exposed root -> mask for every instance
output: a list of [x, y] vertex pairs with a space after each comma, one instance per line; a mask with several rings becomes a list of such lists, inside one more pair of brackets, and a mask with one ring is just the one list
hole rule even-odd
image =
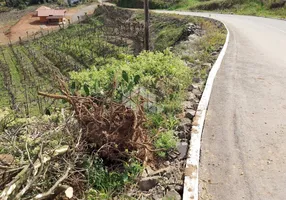
[[136, 158], [137, 157], [144, 161], [151, 161], [153, 158], [153, 152], [151, 143], [146, 131], [143, 127], [143, 123], [146, 121], [143, 106], [144, 100], [138, 95], [139, 100], [133, 102], [138, 102], [136, 110], [128, 107], [121, 103], [117, 103], [112, 100], [112, 92], [110, 92], [110, 99], [108, 96], [103, 100], [98, 99], [90, 96], [86, 97], [72, 95], [64, 82], [60, 80], [59, 82], [61, 93], [65, 95], [51, 94], [41, 92], [37, 93], [42, 96], [57, 99], [61, 99], [69, 102], [75, 112], [75, 116], [78, 121], [84, 130], [84, 135], [83, 136], [86, 141], [95, 145], [97, 149], [101, 148], [99, 152], [100, 157], [110, 160], [115, 160], [119, 158], [125, 158], [129, 157], [129, 152], [137, 152]]

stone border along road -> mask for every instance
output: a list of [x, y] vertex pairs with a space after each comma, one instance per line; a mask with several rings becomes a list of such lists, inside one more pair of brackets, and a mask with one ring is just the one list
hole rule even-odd
[[184, 187], [183, 200], [198, 200], [199, 191], [198, 187], [199, 183], [199, 164], [200, 158], [201, 138], [204, 126], [206, 115], [207, 110], [214, 81], [217, 73], [220, 67], [226, 52], [228, 46], [229, 40], [229, 31], [226, 25], [224, 24], [227, 31], [227, 35], [224, 46], [219, 55], [210, 72], [206, 83], [205, 88], [197, 109], [196, 114], [193, 120], [191, 134], [191, 138], [188, 155], [187, 157], [185, 174]]
[[[208, 106], [214, 81], [217, 73], [220, 67], [226, 52], [228, 46], [229, 40], [229, 31], [226, 25], [222, 22], [227, 30], [227, 34], [224, 46], [220, 53], [209, 74], [204, 90], [197, 109], [196, 114], [193, 120], [191, 134], [191, 138], [189, 146], [189, 150], [186, 162], [185, 177], [184, 181], [183, 200], [199, 200], [199, 168], [200, 160], [201, 140]], [[172, 13], [168, 11], [156, 11], [154, 12], [165, 13], [165, 12]], [[189, 15], [184, 12], [183, 15]], [[176, 12], [177, 15], [181, 13]], [[203, 16], [198, 16], [201, 17]]]
[[[191, 134], [191, 139], [189, 147], [189, 150], [186, 162], [185, 176], [184, 185], [183, 200], [198, 200], [199, 196], [199, 167], [200, 159], [201, 139], [207, 110], [214, 81], [217, 73], [220, 67], [226, 52], [228, 46], [229, 40], [229, 31], [226, 25], [222, 22], [227, 30], [227, 34], [224, 46], [219, 55], [210, 72], [200, 101], [197, 109], [196, 114], [193, 120]], [[161, 13], [173, 13], [168, 11], [154, 11]], [[182, 15], [188, 15], [188, 12], [182, 12]], [[175, 12], [175, 14], [180, 14], [179, 12]], [[203, 16], [198, 16], [201, 17]]]

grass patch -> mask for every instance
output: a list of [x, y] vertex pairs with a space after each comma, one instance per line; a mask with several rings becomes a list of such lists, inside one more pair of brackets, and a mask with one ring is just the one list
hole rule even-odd
[[[178, 2], [180, 1], [159, 0], [150, 0], [149, 3], [149, 7], [152, 9], [165, 9], [170, 7], [171, 6], [172, 6]], [[121, 7], [132, 8], [142, 8], [143, 6], [143, 0], [131, 0], [133, 1], [127, 0], [117, 0], [115, 1], [114, 1], [117, 5]]]
[[230, 12], [242, 15], [249, 15], [265, 17], [281, 18], [284, 19], [286, 18], [286, 6], [282, 7], [283, 8], [269, 9], [268, 6], [264, 5], [259, 2], [249, 2], [244, 4], [239, 5], [235, 5], [230, 9], [224, 11], [222, 12], [230, 13]]
[[88, 181], [91, 189], [89, 190], [87, 195], [87, 199], [102, 199], [107, 200], [112, 199], [115, 193], [122, 193], [122, 188], [126, 187], [127, 185], [134, 184], [135, 179], [140, 175], [143, 169], [142, 164], [135, 160], [130, 160], [129, 162], [125, 162], [119, 169], [113, 170], [107, 168], [103, 162], [103, 160], [98, 158], [92, 159], [89, 158], [86, 163], [86, 167], [88, 172]]
[[154, 144], [156, 148], [156, 149], [161, 150], [157, 152], [157, 155], [162, 158], [166, 158], [167, 152], [166, 154], [166, 150], [174, 149], [175, 148], [178, 141], [179, 141], [177, 137], [175, 137], [174, 132], [173, 130], [168, 130], [170, 131], [163, 132], [157, 135], [157, 138]]
[[284, 19], [286, 18], [286, 5], [282, 6], [277, 6], [277, 8], [275, 8], [275, 4], [271, 2], [267, 2], [263, 3], [260, 1], [255, 0], [253, 1], [249, 0], [241, 3], [241, 2], [226, 0], [214, 0], [208, 1], [188, 0], [183, 0], [181, 1], [175, 5], [171, 6], [169, 9], [173, 10], [176, 9], [186, 10], [201, 11], [211, 11], [223, 13], [233, 13], [243, 15], [249, 15], [267, 17], [281, 18]]

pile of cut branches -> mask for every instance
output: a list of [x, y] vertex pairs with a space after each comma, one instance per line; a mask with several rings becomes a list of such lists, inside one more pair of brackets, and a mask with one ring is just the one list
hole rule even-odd
[[[145, 164], [153, 161], [153, 146], [143, 125], [146, 120], [143, 106], [144, 100], [139, 94], [135, 97], [129, 97], [127, 102], [132, 101], [134, 106], [127, 106], [126, 102], [118, 103], [113, 99], [115, 88], [107, 95], [102, 98], [96, 98], [89, 95], [85, 96], [79, 95], [75, 92], [71, 92], [64, 81], [59, 80], [59, 88], [62, 94], [51, 94], [39, 92], [39, 95], [51, 98], [64, 100], [70, 104], [73, 115], [67, 117], [63, 110], [61, 114], [61, 119], [56, 118], [51, 120], [51, 116], [46, 124], [37, 118], [32, 124], [27, 117], [28, 121], [22, 124], [14, 125], [1, 124], [0, 137], [0, 146], [7, 144], [4, 148], [0, 150], [0, 200], [28, 199], [38, 200], [43, 199], [63, 199], [75, 197], [79, 198], [83, 198], [88, 188], [88, 184], [87, 171], [85, 167], [85, 161], [94, 156], [101, 158], [106, 162], [113, 163], [122, 163], [127, 161], [131, 158], [136, 158], [141, 162]], [[11, 157], [12, 161], [8, 163], [6, 158], [2, 159], [1, 156]], [[8, 154], [2, 154], [3, 151]]]
[[[28, 121], [22, 122], [13, 121], [14, 124], [6, 124], [0, 132], [0, 200], [32, 199], [35, 200], [50, 199], [55, 199], [60, 196], [64, 198], [71, 198], [75, 195], [81, 197], [86, 188], [84, 169], [79, 169], [78, 166], [83, 160], [85, 144], [81, 137], [81, 132], [72, 115], [67, 118], [63, 115], [64, 118], [60, 124], [50, 121], [50, 119], [45, 122], [41, 119], [24, 119]], [[7, 121], [0, 118], [1, 125]]]
[[44, 93], [39, 91], [39, 95], [46, 97], [57, 99], [61, 99], [68, 102], [72, 107], [72, 109], [75, 113], [75, 117], [83, 129], [83, 136], [86, 142], [94, 147], [98, 153], [100, 157], [106, 160], [113, 161], [129, 158], [130, 156], [130, 152], [132, 152], [134, 157], [145, 163], [149, 162], [153, 160], [153, 154], [152, 143], [149, 138], [147, 132], [143, 127], [143, 123], [146, 121], [144, 111], [144, 99], [139, 95], [137, 95], [138, 100], [135, 100], [130, 97], [127, 101], [132, 101], [137, 104], [136, 109], [131, 108], [126, 106], [127, 102], [121, 103], [116, 103], [113, 99], [115, 88], [103, 99], [99, 99], [91, 96], [81, 96], [71, 92], [64, 81], [59, 80], [59, 84], [62, 95]]

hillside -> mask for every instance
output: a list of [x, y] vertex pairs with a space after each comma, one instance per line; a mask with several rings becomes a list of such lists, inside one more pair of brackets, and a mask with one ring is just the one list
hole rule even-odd
[[[111, 6], [100, 6], [91, 17], [87, 16], [85, 20], [77, 24], [62, 25], [60, 30], [38, 35], [29, 35], [29, 40], [23, 40], [1, 47], [0, 62], [1, 71], [0, 78], [1, 83], [0, 88], [0, 198], [5, 200], [24, 199], [85, 199], [89, 200], [100, 199], [137, 199], [144, 196], [148, 199], [161, 198], [170, 199], [174, 194], [180, 198], [182, 194], [184, 169], [191, 126], [208, 74], [224, 43], [226, 32], [223, 25], [217, 21], [201, 18], [151, 13], [151, 51], [143, 52], [143, 13], [121, 9]], [[156, 184], [149, 184], [151, 178]]]
[[[174, 1], [166, 0], [150, 0], [150, 7], [154, 9], [172, 9], [199, 11], [210, 11], [228, 13], [233, 13], [247, 15], [263, 16], [267, 16], [279, 18], [286, 18], [286, 5], [285, 0], [206, 0], [208, 1], [202, 0], [172, 0]], [[142, 5], [142, 0], [136, 0], [131, 2], [127, 0], [119, 0], [117, 1], [112, 1], [117, 3], [117, 5], [124, 7], [133, 7], [142, 8], [143, 4]]]
[[[122, 12], [119, 14], [110, 15], [106, 18], [102, 17], [99, 10], [97, 10], [97, 15], [88, 19], [81, 23], [71, 25], [67, 28], [63, 27], [60, 31], [53, 31], [49, 32], [43, 37], [39, 38], [31, 35], [29, 41], [19, 41], [18, 44], [11, 44], [8, 46], [1, 46], [0, 62], [1, 72], [0, 79], [2, 83], [0, 93], [1, 100], [0, 102], [3, 107], [10, 107], [17, 110], [19, 114], [29, 116], [39, 113], [45, 113], [45, 110], [55, 108], [55, 102], [48, 99], [39, 98], [36, 91], [46, 91], [53, 92], [55, 87], [54, 75], [61, 76], [68, 76], [68, 72], [86, 69], [92, 66], [99, 66], [110, 62], [110, 58], [119, 58], [121, 54], [126, 53], [131, 55], [139, 53], [143, 48], [143, 30], [140, 22], [142, 15], [138, 13], [138, 20], [134, 22], [134, 30], [126, 34], [125, 30], [130, 28], [130, 24], [123, 23], [133, 15], [129, 12]], [[189, 21], [174, 18], [174, 21], [165, 23], [160, 21], [160, 18], [155, 17], [153, 21], [158, 23], [152, 30], [152, 46], [154, 50], [163, 50], [172, 45], [179, 39]], [[166, 29], [173, 30], [173, 33], [166, 33]], [[161, 29], [164, 32], [160, 33]]]

